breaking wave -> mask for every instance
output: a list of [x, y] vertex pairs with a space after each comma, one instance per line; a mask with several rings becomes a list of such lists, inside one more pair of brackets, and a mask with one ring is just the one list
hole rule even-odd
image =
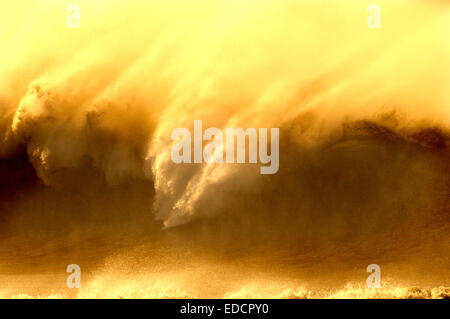
[[[144, 4], [138, 1], [111, 2], [106, 9], [90, 1], [79, 1], [83, 16], [80, 30], [61, 28], [66, 8], [52, 3], [42, 6], [30, 0], [0, 8], [0, 42], [7, 49], [0, 53], [0, 127], [0, 279], [8, 284], [0, 290], [0, 297], [103, 298], [204, 298], [448, 298], [450, 256], [450, 114], [448, 41], [449, 7], [441, 1], [377, 1], [386, 11], [382, 29], [375, 31], [364, 26], [365, 6], [359, 1], [257, 1], [202, 1]], [[176, 164], [171, 161], [171, 130], [180, 127], [192, 128], [195, 119], [201, 119], [207, 127], [280, 128], [280, 169], [276, 175], [261, 175], [257, 164]], [[391, 284], [378, 290], [364, 289], [367, 264], [378, 263]], [[73, 262], [83, 269], [83, 288], [78, 292], [66, 292], [65, 267]]]

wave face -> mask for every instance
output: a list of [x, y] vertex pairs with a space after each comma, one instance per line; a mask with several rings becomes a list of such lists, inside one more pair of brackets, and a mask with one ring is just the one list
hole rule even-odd
[[[450, 270], [450, 77], [449, 43], [450, 11], [448, 1], [377, 1], [382, 11], [382, 28], [373, 31], [366, 26], [368, 2], [352, 0], [202, 1], [112, 1], [104, 2], [79, 0], [81, 28], [66, 28], [67, 7], [55, 1], [24, 0], [19, 3], [0, 2], [0, 41], [5, 49], [0, 52], [0, 272], [1, 298], [192, 298], [449, 298]], [[194, 120], [202, 120], [205, 127], [230, 128], [280, 128], [280, 161], [278, 174], [261, 176], [258, 164], [175, 164], [171, 159], [171, 131], [182, 126], [192, 130]], [[67, 289], [65, 271], [68, 264], [79, 264], [82, 270], [82, 289]], [[366, 289], [368, 264], [381, 265], [382, 289]]]

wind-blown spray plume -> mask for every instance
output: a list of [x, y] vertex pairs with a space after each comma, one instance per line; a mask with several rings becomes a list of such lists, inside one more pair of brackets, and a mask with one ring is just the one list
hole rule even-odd
[[[78, 1], [82, 21], [79, 29], [66, 28], [66, 6], [60, 2], [25, 0], [0, 4], [0, 109], [0, 237], [2, 241], [0, 269], [11, 284], [3, 294], [8, 297], [22, 293], [45, 296], [58, 289], [66, 296], [63, 285], [51, 289], [38, 283], [27, 289], [16, 274], [56, 274], [68, 264], [76, 262], [89, 272], [89, 285], [77, 297], [102, 297], [107, 289], [122, 297], [231, 296], [289, 297], [401, 296], [437, 297], [449, 294], [436, 286], [449, 285], [450, 183], [449, 127], [450, 123], [450, 8], [447, 1], [377, 1], [382, 10], [382, 27], [373, 31], [367, 27], [367, 1], [286, 1]], [[261, 175], [257, 164], [175, 164], [171, 159], [171, 132], [180, 126], [192, 131], [194, 120], [202, 120], [206, 127], [229, 128], [280, 128], [280, 166], [276, 175]], [[391, 281], [385, 293], [375, 294], [346, 283], [366, 280], [365, 266], [374, 262], [381, 264]], [[209, 290], [198, 284], [205, 273], [213, 274]], [[112, 289], [109, 277], [123, 278], [124, 285]], [[146, 278], [152, 289], [140, 286], [140, 278]], [[407, 290], [411, 284], [425, 290]]]

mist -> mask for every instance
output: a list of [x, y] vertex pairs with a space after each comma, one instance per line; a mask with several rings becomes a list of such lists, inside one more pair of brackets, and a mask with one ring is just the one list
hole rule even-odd
[[[41, 283], [23, 284], [18, 274], [64, 276], [65, 265], [78, 262], [89, 274], [89, 285], [75, 297], [101, 297], [246, 296], [331, 296], [319, 289], [338, 289], [332, 296], [352, 295], [368, 296], [369, 292], [345, 285], [366, 277], [365, 268], [370, 262], [383, 264], [392, 283], [388, 295], [408, 296], [411, 285], [430, 289], [449, 285], [449, 273], [450, 115], [449, 4], [445, 1], [377, 1], [382, 10], [382, 27], [373, 31], [366, 26], [368, 1], [189, 1], [77, 1], [81, 11], [80, 29], [67, 28], [66, 2], [22, 0], [14, 3], [0, 3], [0, 109], [0, 270], [10, 284], [0, 296], [64, 294], [64, 280], [53, 289]], [[260, 164], [173, 163], [171, 131], [183, 127], [193, 132], [193, 120], [202, 120], [204, 127], [231, 128], [279, 128], [279, 169], [275, 175], [260, 175]], [[205, 273], [212, 274], [209, 290], [198, 284]], [[247, 276], [249, 283], [236, 274], [249, 267]], [[143, 276], [148, 282], [146, 289], [138, 283]], [[112, 277], [123, 278], [123, 288]], [[442, 293], [425, 291], [424, 296]]]

